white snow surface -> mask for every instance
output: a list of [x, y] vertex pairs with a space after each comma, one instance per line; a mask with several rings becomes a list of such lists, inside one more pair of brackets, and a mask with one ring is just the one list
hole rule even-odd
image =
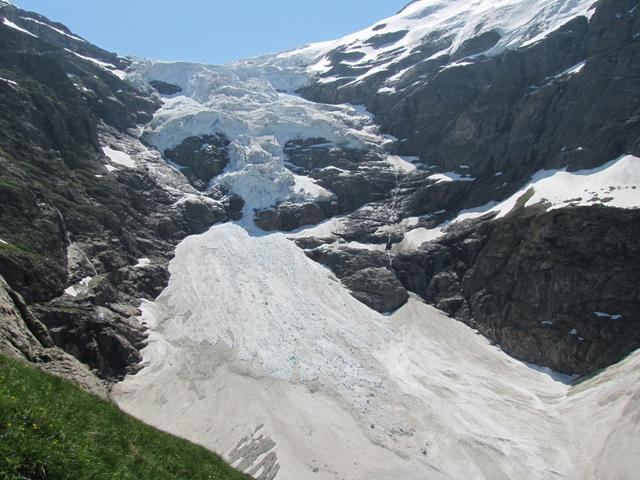
[[[124, 152], [113, 149], [109, 147], [103, 147], [103, 152], [109, 159], [112, 163], [129, 168], [136, 168], [136, 162], [132, 159], [130, 155]], [[111, 171], [109, 166], [106, 167]]]
[[536, 173], [525, 187], [501, 203], [495, 202], [461, 213], [453, 222], [475, 218], [490, 213], [496, 213], [498, 218], [504, 217], [515, 208], [519, 201], [527, 194], [528, 198], [522, 206], [527, 207], [543, 202], [548, 205], [547, 211], [572, 206], [580, 206], [601, 205], [622, 208], [640, 208], [640, 158], [630, 155], [624, 155], [597, 168], [570, 172], [562, 170], [544, 170]]
[[11, 21], [7, 18], [4, 18], [3, 21], [4, 25], [5, 25], [16, 30], [33, 37], [38, 39], [38, 36], [23, 28]]
[[[498, 54], [508, 49], [515, 49], [527, 46], [541, 40], [551, 33], [578, 16], [591, 17], [593, 0], [418, 0], [410, 4], [401, 12], [370, 27], [332, 42], [315, 43], [284, 54], [256, 59], [262, 64], [274, 68], [278, 65], [278, 60], [295, 59], [300, 63], [308, 63], [307, 72], [311, 75], [327, 72], [332, 65], [326, 54], [338, 48], [347, 53], [358, 53], [363, 56], [357, 60], [345, 61], [349, 66], [366, 67], [366, 72], [353, 79], [351, 83], [356, 83], [374, 74], [386, 71], [406, 58], [418, 47], [423, 44], [425, 38], [452, 37], [451, 45], [434, 54], [431, 58], [455, 54], [467, 40], [491, 31], [497, 31], [501, 36], [497, 44], [483, 54], [489, 56]], [[406, 31], [403, 37], [388, 42], [376, 48], [370, 41], [378, 36]], [[388, 84], [392, 84], [404, 74], [409, 68], [388, 79]], [[323, 80], [329, 82], [338, 78]], [[459, 66], [461, 61], [453, 65]]]
[[[390, 317], [380, 315], [355, 300], [327, 270], [311, 260], [282, 234], [254, 236], [237, 224], [223, 224], [181, 243], [170, 266], [170, 285], [154, 303], [144, 303], [142, 320], [150, 327], [149, 345], [143, 352], [145, 369], [114, 387], [113, 397], [123, 409], [147, 422], [227, 455], [243, 438], [257, 432], [273, 440], [280, 467], [277, 479], [402, 479], [591, 478], [629, 478], [640, 465], [633, 449], [638, 447], [638, 404], [628, 400], [640, 396], [638, 353], [618, 367], [620, 375], [597, 377], [575, 388], [511, 358], [469, 328], [415, 299]], [[618, 461], [611, 463], [597, 453], [607, 447]], [[630, 475], [613, 477], [591, 475], [612, 470]], [[599, 427], [589, 427], [595, 417]], [[624, 451], [614, 451], [619, 442]]]
[[179, 63], [141, 61], [134, 65], [129, 79], [142, 86], [149, 80], [160, 80], [180, 86], [184, 90], [180, 94], [164, 99], [164, 104], [145, 131], [145, 139], [162, 152], [178, 144], [188, 137], [206, 134], [221, 133], [229, 138], [230, 165], [217, 181], [231, 191], [242, 196], [247, 203], [247, 209], [264, 208], [283, 200], [313, 200], [328, 194], [308, 182], [297, 179], [285, 166], [284, 146], [290, 140], [310, 138], [324, 138], [338, 146], [381, 149], [388, 140], [381, 135], [370, 114], [360, 107], [349, 105], [328, 105], [311, 102], [282, 90], [307, 80], [304, 72], [295, 68], [288, 70], [284, 66], [274, 73], [265, 66], [252, 66], [241, 62], [225, 66], [213, 66]]

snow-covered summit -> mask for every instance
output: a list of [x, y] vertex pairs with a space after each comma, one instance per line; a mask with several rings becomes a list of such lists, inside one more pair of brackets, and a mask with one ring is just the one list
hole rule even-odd
[[[592, 16], [593, 0], [416, 0], [408, 5], [399, 13], [372, 26], [334, 41], [311, 44], [298, 49], [273, 56], [261, 57], [250, 61], [261, 64], [262, 69], [275, 71], [278, 66], [307, 64], [306, 72], [311, 76], [328, 73], [340, 64], [358, 72], [349, 77], [353, 84], [377, 73], [392, 69], [423, 50], [426, 44], [434, 50], [428, 59], [464, 52], [465, 42], [490, 34], [492, 39], [482, 54], [489, 56], [498, 54], [507, 49], [515, 49], [535, 43], [578, 16]], [[332, 74], [326, 81], [337, 79]]]

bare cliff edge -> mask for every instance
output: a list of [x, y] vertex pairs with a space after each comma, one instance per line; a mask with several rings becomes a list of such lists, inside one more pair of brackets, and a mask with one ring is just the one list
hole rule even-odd
[[[222, 67], [136, 62], [99, 49], [55, 22], [5, 3], [0, 6], [0, 129], [0, 198], [0, 270], [9, 291], [24, 296], [24, 311], [45, 326], [48, 340], [81, 361], [105, 381], [117, 379], [136, 368], [147, 335], [136, 319], [139, 300], [155, 298], [168, 283], [167, 263], [176, 244], [186, 236], [203, 232], [216, 223], [245, 216], [265, 230], [292, 230], [340, 215], [322, 234], [298, 235], [295, 241], [312, 258], [330, 267], [357, 299], [384, 313], [400, 308], [412, 292], [473, 327], [516, 357], [572, 374], [585, 375], [617, 362], [640, 345], [637, 245], [637, 190], [640, 120], [638, 83], [639, 23], [635, 1], [605, 0], [549, 13], [553, 21], [529, 25], [527, 15], [490, 26], [495, 17], [480, 17], [476, 36], [460, 32], [444, 6], [414, 2], [394, 18], [336, 42]], [[189, 74], [250, 88], [267, 116], [286, 119], [293, 110], [309, 112], [310, 125], [247, 125], [243, 112], [221, 111], [212, 99], [198, 98]], [[567, 197], [530, 199], [542, 179], [573, 171], [585, 178], [606, 171], [602, 182], [587, 183]], [[194, 106], [181, 98], [200, 103], [190, 128], [177, 128], [172, 115]], [[364, 104], [376, 119], [342, 104]], [[493, 207], [516, 195], [515, 203], [506, 211]]]

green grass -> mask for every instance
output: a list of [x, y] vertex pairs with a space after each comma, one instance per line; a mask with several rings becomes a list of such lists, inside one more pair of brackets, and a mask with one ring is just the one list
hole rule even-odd
[[204, 479], [221, 480], [249, 479], [250, 478], [232, 469], [221, 458], [205, 449], [150, 427], [123, 413], [117, 406], [89, 394], [64, 379], [52, 376], [0, 355], [0, 480], [30, 479], [35, 480], [103, 480], [158, 480], [169, 479], [192, 480]]

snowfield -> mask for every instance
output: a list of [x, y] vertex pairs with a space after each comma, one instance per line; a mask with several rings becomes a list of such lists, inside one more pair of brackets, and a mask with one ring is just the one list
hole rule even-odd
[[[142, 319], [150, 328], [149, 346], [143, 351], [146, 368], [114, 387], [113, 397], [123, 409], [145, 421], [218, 451], [247, 471], [277, 472], [277, 479], [403, 479], [613, 478], [593, 475], [613, 469], [630, 475], [639, 465], [633, 453], [639, 439], [638, 403], [629, 400], [640, 395], [640, 354], [611, 369], [623, 372], [615, 376], [609, 371], [574, 388], [509, 357], [471, 329], [415, 299], [390, 317], [373, 312], [350, 296], [329, 271], [315, 263], [282, 234], [252, 235], [238, 224], [224, 224], [182, 242], [170, 267], [171, 283], [157, 301], [144, 306]], [[620, 461], [613, 464], [598, 455], [602, 448], [611, 449]], [[636, 443], [615, 450], [620, 441]], [[597, 417], [597, 429], [589, 426]]]

